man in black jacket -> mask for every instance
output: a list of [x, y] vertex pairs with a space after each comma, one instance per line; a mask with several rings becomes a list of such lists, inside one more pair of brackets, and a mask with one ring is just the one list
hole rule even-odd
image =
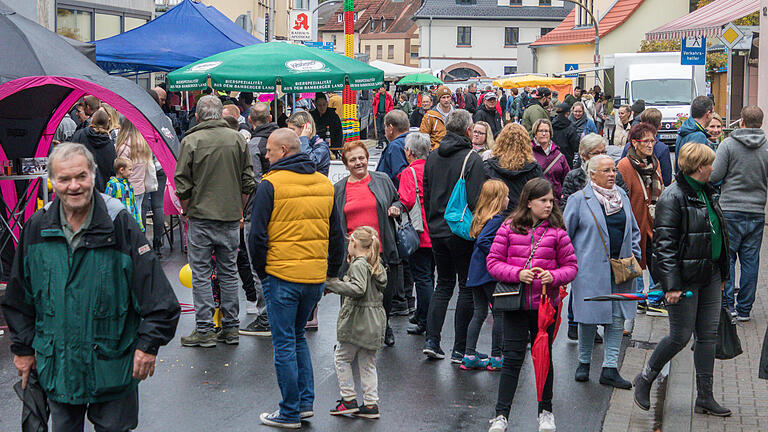
[[464, 96], [465, 100], [465, 108], [470, 114], [474, 114], [478, 107], [478, 99], [476, 94], [477, 88], [475, 83], [471, 83], [473, 84], [469, 84], [468, 89]]
[[496, 109], [497, 101], [497, 96], [493, 91], [485, 93], [483, 97], [482, 105], [478, 107], [473, 116], [474, 122], [483, 121], [487, 122], [490, 126], [493, 133], [494, 138], [496, 138], [502, 129], [502, 121], [500, 115]]
[[570, 110], [570, 105], [561, 102], [556, 108], [557, 115], [552, 122], [553, 133], [552, 138], [553, 142], [558, 145], [568, 164], [572, 169], [574, 158], [579, 148], [580, 138], [568, 117]]
[[91, 153], [82, 144], [62, 143], [54, 149], [47, 162], [56, 197], [53, 202], [36, 212], [25, 225], [19, 242], [2, 308], [9, 327], [14, 364], [22, 378], [22, 387], [26, 389], [31, 370], [38, 369], [39, 382], [48, 399], [54, 428], [62, 430], [82, 430], [86, 414], [97, 430], [133, 430], [138, 424], [138, 383], [154, 374], [157, 350], [173, 338], [180, 314], [180, 306], [156, 256], [139, 226], [120, 201], [96, 192], [94, 188], [96, 165]]
[[410, 127], [420, 128], [422, 120], [426, 112], [430, 110], [432, 106], [432, 99], [428, 92], [421, 95], [421, 107], [417, 107], [412, 113], [410, 117]]
[[334, 108], [329, 108], [327, 99], [324, 93], [316, 93], [315, 100], [316, 109], [310, 111], [316, 127], [316, 133], [324, 140], [330, 144], [330, 147], [339, 148], [343, 147], [343, 140], [342, 125], [339, 117]]
[[475, 204], [486, 178], [481, 157], [473, 151], [470, 138], [473, 126], [471, 115], [466, 110], [456, 109], [449, 114], [446, 121], [446, 133], [437, 149], [431, 153], [426, 162], [423, 182], [424, 206], [438, 274], [436, 288], [429, 308], [427, 322], [427, 339], [423, 350], [424, 354], [433, 359], [442, 359], [446, 356], [440, 347], [440, 336], [448, 304], [452, 296], [457, 276], [459, 284], [459, 293], [455, 316], [456, 326], [455, 340], [451, 356], [452, 361], [460, 362], [464, 354], [468, 324], [473, 314], [472, 292], [465, 287], [473, 246], [472, 242], [456, 235], [452, 232], [444, 218], [447, 205], [453, 190], [460, 177], [465, 179], [468, 206], [471, 211], [475, 209]]
[[252, 130], [252, 137], [248, 144], [249, 152], [251, 156], [255, 177], [259, 178], [269, 170], [269, 162], [266, 157], [266, 146], [267, 140], [272, 132], [278, 129], [278, 125], [272, 121], [272, 117], [269, 111], [268, 105], [264, 103], [258, 103], [251, 107], [248, 118], [248, 122]]

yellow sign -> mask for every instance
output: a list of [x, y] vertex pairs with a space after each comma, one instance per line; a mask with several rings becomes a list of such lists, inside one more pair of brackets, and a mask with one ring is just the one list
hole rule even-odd
[[732, 48], [739, 42], [744, 38], [744, 34], [737, 26], [730, 22], [723, 30], [720, 37], [728, 48]]

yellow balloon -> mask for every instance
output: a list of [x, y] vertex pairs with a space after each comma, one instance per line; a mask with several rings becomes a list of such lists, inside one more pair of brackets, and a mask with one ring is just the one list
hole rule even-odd
[[191, 269], [189, 264], [185, 264], [180, 270], [179, 275], [179, 280], [182, 285], [188, 288], [192, 289], [192, 276]]

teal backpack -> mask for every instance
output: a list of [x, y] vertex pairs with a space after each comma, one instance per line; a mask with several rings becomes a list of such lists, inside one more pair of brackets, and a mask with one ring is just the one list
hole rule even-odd
[[469, 234], [471, 225], [473, 220], [473, 216], [468, 206], [466, 185], [464, 176], [467, 162], [473, 151], [470, 149], [464, 159], [460, 176], [452, 192], [445, 211], [444, 218], [450, 229], [454, 234], [467, 240], [472, 240]]

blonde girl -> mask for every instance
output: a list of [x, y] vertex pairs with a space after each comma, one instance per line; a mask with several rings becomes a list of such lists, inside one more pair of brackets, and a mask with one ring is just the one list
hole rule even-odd
[[477, 341], [489, 308], [493, 300], [492, 295], [497, 281], [491, 277], [486, 268], [486, 258], [497, 231], [504, 219], [504, 215], [509, 204], [509, 190], [505, 183], [499, 180], [489, 180], [484, 183], [477, 201], [474, 218], [470, 230], [470, 235], [477, 238], [471, 259], [468, 274], [467, 287], [472, 289], [474, 304], [474, 313], [468, 327], [466, 347], [460, 368], [464, 370], [475, 369], [487, 369], [493, 371], [497, 371], [501, 369], [503, 363], [501, 343], [502, 339], [502, 322], [501, 315], [494, 312], [491, 353], [490, 358], [476, 352]]
[[116, 152], [118, 157], [124, 157], [133, 161], [133, 170], [131, 175], [128, 179], [134, 189], [138, 208], [141, 209], [146, 190], [145, 185], [145, 179], [149, 169], [154, 175], [154, 166], [152, 163], [152, 153], [145, 139], [134, 125], [123, 116], [120, 123], [120, 130], [117, 136], [116, 145]]
[[[383, 345], [387, 320], [383, 305], [383, 292], [387, 283], [387, 275], [380, 258], [380, 240], [375, 229], [369, 226], [360, 226], [353, 231], [349, 237], [348, 254], [349, 268], [346, 275], [340, 280], [336, 278], [329, 279], [326, 284], [326, 292], [336, 293], [342, 296], [342, 303], [337, 324], [337, 341], [334, 360], [338, 378], [341, 397], [334, 408], [330, 410], [330, 415], [345, 415], [349, 414], [359, 417], [373, 419], [379, 419], [377, 370], [375, 361], [377, 350]], [[358, 405], [352, 369], [352, 363], [356, 357], [363, 391], [363, 405]]]

